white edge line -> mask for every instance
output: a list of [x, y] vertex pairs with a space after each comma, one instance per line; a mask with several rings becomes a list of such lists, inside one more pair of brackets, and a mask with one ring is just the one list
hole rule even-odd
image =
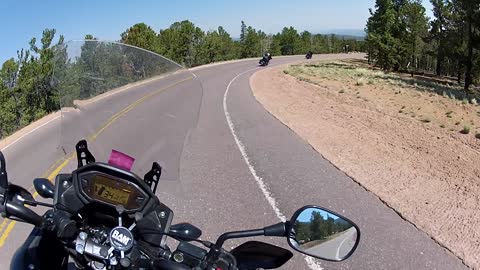
[[[268, 187], [265, 183], [262, 178], [258, 176], [256, 171], [247, 154], [244, 144], [240, 140], [237, 135], [235, 131], [235, 127], [231, 119], [230, 113], [228, 112], [227, 105], [227, 98], [230, 88], [232, 84], [236, 79], [242, 75], [259, 68], [254, 68], [243, 72], [234, 77], [229, 83], [225, 91], [223, 101], [223, 107], [225, 116], [232, 135], [243, 158], [251, 173], [265, 197], [268, 202], [274, 211], [279, 220], [285, 223], [286, 217], [280, 210], [277, 206], [277, 202], [268, 189]], [[319, 263], [313, 258], [309, 256], [303, 256], [309, 268], [313, 270], [321, 270], [323, 269]]]
[[2, 149], [0, 150], [3, 151], [4, 151], [22, 139], [28, 135], [34, 132], [44, 126], [48, 124], [61, 117], [61, 115], [59, 115], [51, 119], [39, 126], [24, 134], [12, 142], [10, 143]]
[[339, 260], [340, 258], [339, 253], [341, 248], [345, 242], [347, 240], [348, 240], [349, 237], [346, 237], [340, 244], [336, 252], [336, 259]]
[[[339, 260], [340, 260], [339, 253], [341, 248], [345, 242], [347, 240], [352, 236], [350, 235], [344, 239], [340, 244], [337, 250], [336, 255], [336, 259]], [[353, 226], [352, 228], [354, 228]]]

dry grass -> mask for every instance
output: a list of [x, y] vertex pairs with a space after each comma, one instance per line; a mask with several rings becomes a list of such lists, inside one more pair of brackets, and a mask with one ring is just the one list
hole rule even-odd
[[[402, 88], [408, 87], [417, 89], [418, 91], [434, 93], [447, 97], [469, 103], [467, 98], [461, 86], [457, 85], [442, 84], [434, 81], [426, 80], [393, 73], [385, 73], [381, 71], [370, 69], [367, 65], [356, 64], [340, 61], [333, 62], [324, 62], [294, 65], [290, 66], [286, 69], [286, 73], [296, 77], [301, 74], [319, 78], [340, 81], [346, 79], [355, 79], [355, 86], [374, 85], [381, 83], [386, 83], [392, 86], [398, 86]], [[474, 99], [469, 102], [476, 104], [476, 100]], [[396, 91], [395, 94], [401, 94], [401, 91]]]

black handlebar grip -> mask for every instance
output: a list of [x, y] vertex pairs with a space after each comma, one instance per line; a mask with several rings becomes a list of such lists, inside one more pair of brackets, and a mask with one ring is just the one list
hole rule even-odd
[[7, 201], [5, 205], [5, 209], [9, 216], [13, 216], [21, 219], [25, 221], [38, 227], [41, 227], [43, 224], [43, 218], [32, 210], [23, 205], [18, 204]]
[[152, 263], [155, 269], [164, 270], [190, 270], [192, 269], [188, 266], [183, 264], [168, 260], [164, 259], [157, 259], [159, 260], [154, 260]]
[[54, 217], [53, 221], [57, 232], [57, 236], [60, 238], [66, 239], [71, 238], [75, 235], [77, 231], [77, 227], [75, 221], [71, 220], [70, 216], [62, 211], [57, 211], [54, 216]]

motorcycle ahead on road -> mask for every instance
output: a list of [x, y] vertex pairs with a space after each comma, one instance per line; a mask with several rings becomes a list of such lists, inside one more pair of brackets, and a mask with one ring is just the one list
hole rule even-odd
[[269, 62], [272, 58], [271, 54], [270, 53], [266, 53], [259, 62], [259, 65], [262, 66], [266, 66], [270, 63]]
[[[229, 251], [222, 248], [226, 240], [258, 236], [284, 237], [292, 248], [309, 256], [330, 261], [343, 261], [354, 252], [359, 242], [361, 232], [355, 224], [342, 216], [317, 206], [306, 206], [295, 212], [290, 220], [258, 229], [222, 233], [215, 242], [200, 240], [201, 230], [190, 223], [172, 224], [174, 213], [167, 205], [186, 204], [180, 193], [190, 186], [185, 178], [189, 157], [182, 153], [191, 144], [198, 118], [202, 95], [202, 87], [196, 76], [164, 57], [135, 47], [117, 43], [94, 41], [77, 41], [55, 47], [55, 71], [51, 86], [58, 95], [62, 109], [58, 149], [43, 155], [58, 158], [57, 172], [53, 185], [49, 179], [38, 178], [33, 181], [35, 195], [26, 189], [9, 181], [5, 158], [0, 151], [0, 211], [4, 217], [36, 226], [22, 246], [18, 249], [11, 262], [11, 269], [157, 269], [177, 270], [190, 269], [278, 269], [294, 255], [284, 248], [257, 241], [248, 241]], [[129, 155], [138, 156], [137, 167], [150, 167], [142, 179], [131, 171], [136, 158]], [[50, 208], [41, 215], [31, 209], [37, 205]], [[144, 120], [144, 115], [155, 115], [155, 123]], [[89, 145], [94, 149], [103, 162], [99, 162], [89, 149]], [[48, 200], [36, 200], [36, 194]], [[177, 245], [167, 244], [167, 239], [174, 241]], [[156, 159], [163, 160], [163, 166], [157, 163]]]

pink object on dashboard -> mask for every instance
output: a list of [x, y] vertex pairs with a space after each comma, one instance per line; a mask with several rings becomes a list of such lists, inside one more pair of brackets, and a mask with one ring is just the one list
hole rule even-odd
[[114, 165], [123, 169], [130, 171], [132, 167], [135, 160], [133, 157], [128, 156], [128, 155], [118, 151], [112, 149], [112, 151], [109, 158], [108, 164], [113, 165]]

